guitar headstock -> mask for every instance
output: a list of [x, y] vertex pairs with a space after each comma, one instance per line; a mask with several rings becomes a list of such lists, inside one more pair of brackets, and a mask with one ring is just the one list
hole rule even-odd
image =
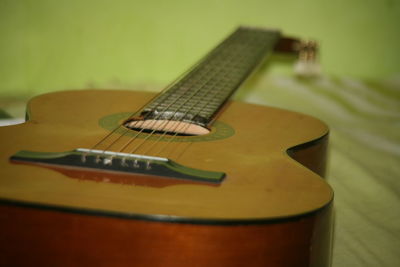
[[298, 76], [303, 77], [315, 77], [321, 75], [321, 70], [320, 65], [318, 61], [318, 49], [319, 51], [318, 43], [314, 40], [302, 40], [295, 38], [286, 37], [282, 37], [279, 41], [275, 48], [275, 51], [285, 53], [294, 54], [297, 56], [297, 60], [294, 66], [294, 71]]

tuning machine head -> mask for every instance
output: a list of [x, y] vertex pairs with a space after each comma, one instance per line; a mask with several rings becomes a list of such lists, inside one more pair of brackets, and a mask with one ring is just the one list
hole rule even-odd
[[321, 69], [320, 65], [318, 61], [318, 43], [313, 40], [300, 40], [295, 38], [291, 38], [283, 37], [276, 46], [275, 51], [287, 53], [296, 54], [297, 59], [294, 65], [294, 72], [300, 77], [307, 77], [307, 78], [319, 76], [321, 73]]

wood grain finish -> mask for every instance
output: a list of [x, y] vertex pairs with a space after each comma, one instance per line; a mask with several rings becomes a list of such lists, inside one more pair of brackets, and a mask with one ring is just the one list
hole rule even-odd
[[[105, 116], [138, 109], [151, 98], [153, 94], [125, 91], [87, 90], [76, 92], [62, 92], [43, 95], [32, 100], [29, 104], [30, 119], [26, 124], [0, 128], [0, 140], [9, 140], [2, 145], [0, 156], [0, 198], [87, 209], [108, 210], [125, 213], [145, 214], [149, 215], [156, 214], [189, 218], [208, 219], [255, 219], [285, 217], [311, 212], [324, 206], [331, 201], [333, 195], [330, 187], [320, 176], [294, 161], [285, 153], [288, 148], [317, 139], [326, 134], [328, 130], [325, 124], [309, 116], [283, 110], [236, 102], [231, 102], [217, 119], [232, 127], [234, 134], [230, 137], [217, 140], [186, 142], [173, 142], [161, 157], [165, 156], [183, 165], [205, 170], [226, 172], [226, 177], [223, 183], [218, 187], [185, 184], [156, 188], [148, 186], [122, 186], [118, 184], [103, 182], [81, 181], [69, 178], [59, 172], [40, 167], [9, 163], [9, 157], [21, 150], [52, 152], [70, 151], [76, 148], [90, 148], [110, 131], [99, 126], [99, 121]], [[116, 149], [132, 137], [124, 135], [110, 150]], [[153, 143], [149, 143], [141, 147], [145, 150]], [[118, 138], [120, 134], [114, 134], [112, 139]], [[178, 139], [192, 140], [182, 136]]]
[[328, 134], [316, 140], [303, 144], [288, 149], [288, 155], [303, 165], [316, 173], [324, 178], [326, 170], [328, 142], [329, 137]]
[[[48, 94], [33, 99], [29, 105], [29, 122], [20, 125], [0, 128], [0, 140], [4, 140], [0, 154], [0, 199], [5, 200], [0, 209], [0, 263], [7, 266], [28, 264], [47, 266], [175, 266], [328, 266], [330, 246], [330, 206], [333, 196], [331, 188], [317, 173], [322, 174], [325, 157], [324, 141], [328, 131], [326, 125], [309, 116], [282, 110], [235, 102], [229, 103], [218, 119], [231, 127], [235, 132], [227, 138], [189, 142], [174, 142], [168, 157], [182, 164], [206, 170], [223, 171], [228, 175], [220, 186], [187, 183], [157, 186], [157, 180], [151, 183], [140, 177], [140, 184], [110, 183], [106, 180], [74, 179], [58, 171], [41, 167], [9, 163], [9, 157], [20, 150], [51, 152], [68, 151], [79, 147], [90, 148], [109, 131], [98, 124], [103, 116], [139, 109], [153, 94], [124, 91], [87, 90]], [[286, 155], [287, 148], [296, 147], [292, 155], [298, 162]], [[24, 208], [12, 203], [24, 203]], [[308, 166], [312, 171], [303, 166], [299, 162]]]
[[330, 246], [330, 208], [314, 214], [285, 221], [285, 220], [263, 224], [247, 225], [206, 225], [173, 223], [94, 216], [12, 206], [0, 206], [0, 225], [3, 230], [0, 239], [0, 265], [5, 266], [153, 266], [174, 266], [178, 267], [195, 266], [226, 267], [243, 266], [268, 266], [272, 267], [295, 266], [328, 266]]

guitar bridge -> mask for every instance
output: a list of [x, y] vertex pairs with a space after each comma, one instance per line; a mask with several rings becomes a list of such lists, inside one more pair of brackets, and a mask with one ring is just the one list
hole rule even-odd
[[47, 152], [19, 151], [10, 158], [11, 161], [36, 165], [42, 165], [66, 168], [83, 169], [96, 172], [103, 171], [112, 172], [135, 175], [146, 175], [169, 178], [168, 177], [179, 179], [201, 182], [214, 183], [221, 183], [225, 176], [225, 173], [221, 172], [207, 171], [188, 167], [177, 163], [169, 159], [165, 158], [135, 154], [123, 153], [117, 152], [79, 148], [72, 151], [62, 152]]

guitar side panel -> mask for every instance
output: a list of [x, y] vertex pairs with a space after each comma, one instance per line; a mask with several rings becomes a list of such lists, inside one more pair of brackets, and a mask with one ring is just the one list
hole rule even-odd
[[9, 205], [0, 205], [0, 226], [3, 230], [0, 239], [0, 266], [19, 266], [23, 265], [40, 266], [170, 266], [178, 267], [195, 266], [221, 267], [226, 266], [268, 266], [272, 267], [295, 266], [329, 266], [331, 209], [329, 205], [323, 209], [308, 215], [289, 219], [249, 225], [208, 225], [151, 221], [89, 215]]
[[287, 150], [288, 155], [309, 169], [316, 173], [322, 177], [324, 177], [326, 172], [327, 155], [329, 134], [327, 134], [313, 141], [296, 146], [291, 148]]

